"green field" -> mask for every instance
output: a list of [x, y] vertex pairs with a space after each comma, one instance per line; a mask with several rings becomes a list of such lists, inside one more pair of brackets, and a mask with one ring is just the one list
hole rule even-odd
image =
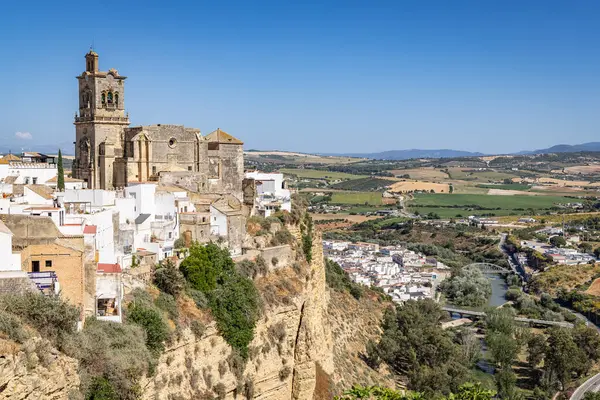
[[417, 194], [409, 205], [411, 209], [425, 215], [431, 212], [437, 214], [443, 218], [455, 217], [459, 214], [463, 216], [487, 214], [498, 216], [530, 214], [530, 208], [536, 211], [547, 210], [558, 205], [560, 203], [567, 203], [575, 201], [567, 197], [557, 196], [530, 196], [522, 195], [508, 196], [477, 194]]
[[368, 191], [382, 189], [396, 182], [394, 181], [384, 179], [368, 177], [369, 178], [363, 178], [348, 180], [332, 185], [331, 188], [336, 189], [356, 191]]
[[374, 205], [382, 205], [382, 194], [377, 192], [333, 192], [332, 197], [331, 204], [342, 204], [349, 205], [354, 204], [361, 205], [365, 204]]
[[278, 171], [285, 174], [294, 175], [300, 178], [314, 179], [335, 180], [345, 180], [350, 179], [365, 178], [365, 175], [356, 175], [340, 172], [329, 171], [325, 170], [311, 169], [299, 169], [285, 168]]

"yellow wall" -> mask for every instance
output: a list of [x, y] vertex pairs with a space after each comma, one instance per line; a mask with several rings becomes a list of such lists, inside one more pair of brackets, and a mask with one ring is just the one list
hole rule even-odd
[[[84, 304], [84, 275], [83, 252], [55, 244], [41, 244], [39, 245], [31, 245], [27, 247], [21, 252], [22, 270], [28, 272], [32, 272], [32, 261], [39, 261], [39, 272], [55, 271], [61, 288], [61, 295], [71, 303], [81, 309]], [[46, 268], [46, 261], [51, 261], [52, 266]]]

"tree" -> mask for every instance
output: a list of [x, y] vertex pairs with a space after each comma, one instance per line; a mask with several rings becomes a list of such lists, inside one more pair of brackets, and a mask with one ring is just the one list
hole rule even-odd
[[531, 369], [535, 369], [537, 365], [539, 365], [544, 358], [546, 351], [547, 351], [546, 340], [543, 335], [532, 335], [527, 342], [528, 355], [527, 356], [527, 361]]
[[560, 248], [560, 247], [564, 247], [567, 243], [564, 237], [562, 236], [558, 236], [558, 235], [550, 238], [549, 241], [552, 246]]
[[552, 351], [547, 352], [544, 363], [545, 369], [549, 376], [555, 376], [561, 384], [564, 389], [574, 373], [578, 373], [582, 371], [582, 362], [584, 362], [586, 357], [583, 351], [579, 349], [577, 345], [574, 341], [570, 330], [563, 328], [552, 328], [550, 330], [547, 342], [549, 347]]
[[57, 189], [60, 191], [64, 191], [65, 189], [64, 176], [64, 172], [62, 156], [61, 150], [59, 148], [58, 155], [57, 176]]
[[175, 266], [171, 260], [167, 260], [155, 270], [154, 277], [154, 284], [162, 291], [176, 297], [182, 292], [185, 287], [185, 279], [183, 275]]
[[584, 394], [583, 400], [600, 400], [600, 392], [588, 392]]
[[228, 250], [219, 248], [216, 244], [212, 243], [205, 246], [195, 242], [190, 248], [189, 256], [180, 263], [180, 270], [194, 289], [207, 293], [215, 289], [218, 283], [222, 283], [225, 276], [223, 272], [229, 273], [235, 270], [235, 265], [230, 256]]
[[449, 300], [456, 305], [467, 306], [480, 306], [486, 303], [491, 294], [491, 285], [489, 281], [477, 267], [465, 267], [449, 279], [444, 280], [439, 286], [440, 289]]

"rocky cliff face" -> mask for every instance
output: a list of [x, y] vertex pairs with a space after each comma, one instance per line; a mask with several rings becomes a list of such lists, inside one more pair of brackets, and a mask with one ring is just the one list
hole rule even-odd
[[31, 338], [21, 346], [11, 341], [0, 339], [0, 389], [0, 399], [47, 399], [51, 400], [66, 399], [73, 393], [77, 392], [80, 380], [77, 371], [78, 364], [76, 360], [67, 357], [51, 347], [47, 341], [39, 338]]
[[333, 339], [327, 320], [329, 293], [326, 287], [321, 239], [318, 234], [314, 241], [312, 262], [308, 265], [299, 263], [281, 268], [257, 280], [256, 284], [263, 296], [265, 310], [257, 325], [253, 341], [250, 346], [250, 357], [245, 366], [218, 333], [213, 323], [209, 324], [207, 329], [201, 337], [196, 337], [189, 331], [184, 332], [181, 338], [166, 349], [159, 362], [156, 375], [143, 383], [143, 399], [183, 399], [219, 397], [229, 399], [238, 398], [275, 399], [313, 399], [317, 378], [317, 368], [329, 374], [333, 372]]
[[[394, 383], [367, 367], [360, 358], [368, 339], [377, 336], [383, 308], [378, 301], [366, 298], [358, 302], [346, 293], [331, 292], [327, 285], [320, 233], [314, 233], [312, 263], [306, 263], [295, 245], [289, 265], [275, 267], [265, 276], [256, 279], [256, 285], [262, 296], [264, 307], [261, 319], [257, 323], [253, 340], [249, 347], [249, 359], [245, 363], [220, 336], [214, 323], [206, 313], [194, 309], [207, 325], [203, 332], [184, 330], [168, 345], [160, 358], [154, 375], [141, 381], [141, 397], [148, 400], [221, 399], [260, 399], [287, 400], [328, 399], [353, 384]], [[15, 347], [1, 352], [0, 363], [0, 399], [23, 399], [27, 398], [68, 399], [71, 392], [76, 392], [78, 388], [77, 362], [53, 350], [40, 351], [42, 338], [21, 346], [0, 339], [0, 345]], [[292, 234], [299, 240], [300, 233], [291, 228]]]

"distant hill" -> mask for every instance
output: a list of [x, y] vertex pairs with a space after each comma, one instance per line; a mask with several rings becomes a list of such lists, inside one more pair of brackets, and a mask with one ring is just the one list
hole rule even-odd
[[335, 154], [325, 154], [329, 155], [365, 158], [385, 160], [402, 160], [424, 158], [447, 158], [464, 157], [483, 156], [483, 153], [446, 149], [423, 150], [421, 149], [412, 149], [408, 150], [392, 150], [375, 153], [357, 153]]
[[58, 143], [54, 145], [32, 145], [28, 146], [8, 145], [0, 145], [0, 154], [7, 154], [10, 152], [14, 154], [20, 154], [24, 151], [38, 152], [44, 154], [57, 154], [59, 147], [64, 155], [74, 155], [74, 149], [72, 143]]
[[561, 144], [553, 146], [548, 148], [535, 150], [531, 151], [523, 151], [515, 154], [525, 155], [532, 154], [562, 153], [581, 152], [593, 152], [600, 151], [600, 142], [590, 142], [586, 143], [574, 145]]

